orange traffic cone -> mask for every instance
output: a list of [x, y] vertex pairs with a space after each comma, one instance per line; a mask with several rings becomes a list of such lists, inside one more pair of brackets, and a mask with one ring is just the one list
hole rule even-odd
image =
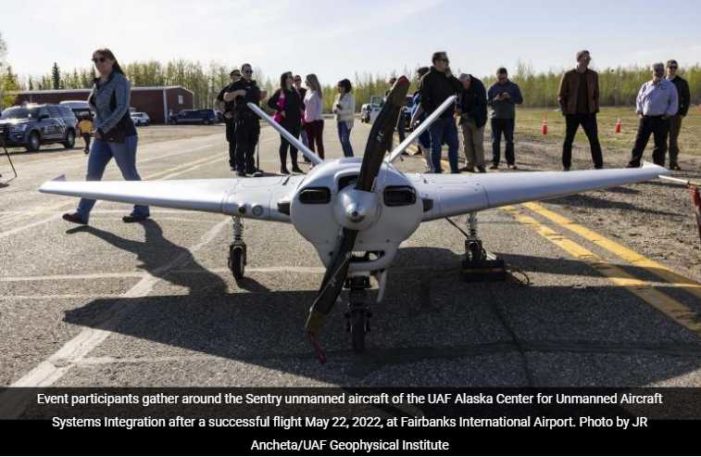
[[543, 136], [546, 136], [548, 132], [548, 127], [546, 118], [544, 116], [541, 128], [541, 132]]
[[620, 118], [618, 118], [616, 123], [615, 126], [615, 132], [616, 134], [621, 133], [621, 128], [622, 126]]

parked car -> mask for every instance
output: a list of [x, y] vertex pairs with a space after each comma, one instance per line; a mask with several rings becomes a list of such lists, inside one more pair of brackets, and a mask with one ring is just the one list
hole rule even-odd
[[361, 106], [360, 118], [361, 122], [373, 124], [375, 120], [380, 111], [382, 106], [384, 102], [383, 98], [379, 96], [373, 96], [368, 104], [367, 102]]
[[58, 103], [63, 106], [68, 106], [73, 112], [77, 119], [80, 119], [89, 114], [93, 119], [95, 113], [91, 110], [89, 105], [87, 101], [81, 100], [66, 100]]
[[195, 109], [187, 110], [182, 110], [175, 116], [174, 121], [175, 124], [200, 124], [207, 125], [217, 123], [218, 119], [213, 109]]
[[150, 125], [151, 121], [151, 120], [148, 114], [144, 112], [131, 112], [130, 115], [132, 120], [136, 126], [146, 126]]
[[14, 106], [3, 111], [0, 117], [0, 133], [7, 146], [23, 146], [29, 151], [38, 151], [41, 144], [58, 143], [63, 144], [66, 149], [74, 148], [77, 124], [77, 119], [69, 106], [57, 104], [46, 104], [44, 105], [32, 105]]

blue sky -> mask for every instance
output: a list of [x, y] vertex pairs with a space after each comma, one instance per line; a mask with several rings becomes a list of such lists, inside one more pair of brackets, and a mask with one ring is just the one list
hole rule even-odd
[[208, 63], [214, 61], [232, 66], [248, 61], [272, 78], [289, 69], [298, 73], [316, 72], [324, 84], [359, 73], [386, 74], [428, 64], [433, 50], [447, 50], [453, 67], [481, 76], [490, 74], [500, 65], [513, 69], [520, 60], [536, 70], [559, 70], [573, 66], [576, 50], [590, 49], [595, 68], [644, 64], [676, 57], [682, 66], [701, 62], [701, 5], [694, 1], [652, 1], [644, 0], [602, 1], [517, 1], [477, 2], [442, 0], [361, 0], [357, 1], [217, 0], [191, 1], [175, 0], [65, 1], [33, 0], [6, 4], [0, 16], [0, 31], [8, 46], [7, 60], [21, 76], [46, 74], [55, 60], [65, 70], [89, 66], [92, 49], [109, 46], [121, 61], [187, 59]]

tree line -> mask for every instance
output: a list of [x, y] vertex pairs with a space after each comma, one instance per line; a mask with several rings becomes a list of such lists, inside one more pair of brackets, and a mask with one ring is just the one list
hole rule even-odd
[[[134, 86], [161, 86], [180, 85], [194, 92], [194, 103], [196, 108], [212, 108], [217, 94], [229, 81], [228, 74], [231, 68], [217, 63], [204, 64], [180, 59], [164, 63], [153, 61], [127, 63], [123, 68]], [[3, 102], [8, 100], [7, 92], [19, 90], [34, 90], [90, 88], [94, 77], [93, 69], [76, 69], [64, 72], [55, 62], [48, 73], [39, 77], [19, 78], [7, 64], [0, 75], [0, 90], [4, 90]], [[633, 105], [641, 84], [651, 78], [648, 67], [619, 67], [599, 70], [601, 106], [628, 106]], [[513, 81], [520, 85], [524, 98], [524, 107], [557, 107], [557, 93], [561, 76], [560, 71], [536, 72], [528, 65], [520, 64], [511, 71]], [[353, 84], [357, 110], [373, 96], [382, 96], [389, 88], [388, 80], [390, 75], [357, 73], [350, 78]], [[680, 74], [689, 81], [693, 104], [701, 102], [701, 65], [696, 65], [680, 70]], [[271, 94], [278, 86], [278, 77], [269, 77], [259, 68], [254, 68], [254, 76], [260, 86]], [[336, 92], [336, 80], [323, 85], [325, 111], [331, 111]], [[494, 76], [481, 79], [487, 87], [495, 81]], [[415, 90], [415, 81], [411, 90]]]

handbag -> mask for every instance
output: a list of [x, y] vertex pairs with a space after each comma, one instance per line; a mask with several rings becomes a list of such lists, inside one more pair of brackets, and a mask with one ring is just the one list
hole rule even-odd
[[285, 92], [281, 90], [278, 100], [276, 105], [277, 109], [273, 118], [276, 123], [280, 124], [285, 118], [284, 118], [282, 113], [284, 112], [285, 106]]
[[[103, 139], [108, 142], [117, 143], [124, 143], [126, 136], [134, 131], [133, 123], [128, 108], [127, 111], [124, 115], [113, 128], [106, 132], [104, 132]], [[110, 102], [110, 108], [112, 111], [116, 110], [116, 96], [113, 91]]]

